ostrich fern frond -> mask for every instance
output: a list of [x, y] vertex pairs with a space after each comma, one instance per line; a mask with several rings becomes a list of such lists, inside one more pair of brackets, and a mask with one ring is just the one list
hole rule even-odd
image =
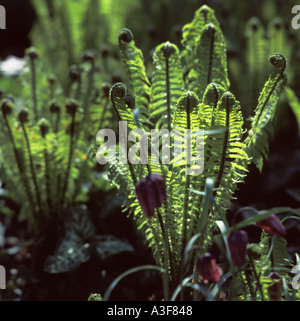
[[[260, 95], [251, 128], [244, 139], [244, 121], [240, 103], [234, 95], [228, 91], [230, 84], [227, 73], [225, 41], [218, 22], [212, 9], [204, 5], [196, 13], [192, 22], [183, 27], [182, 52], [173, 44], [166, 42], [157, 47], [153, 56], [153, 74], [151, 86], [147, 78], [141, 52], [134, 46], [132, 33], [126, 30], [131, 37], [119, 39], [120, 48], [130, 82], [128, 86], [129, 93], [135, 96], [136, 108], [150, 108], [150, 113], [139, 114], [137, 118], [132, 108], [127, 107], [124, 99], [120, 101], [115, 97], [110, 97], [115, 107], [122, 103], [122, 107], [116, 108], [117, 120], [128, 120], [128, 129], [145, 128], [140, 124], [152, 124], [151, 129], [167, 130], [169, 141], [160, 140], [170, 148], [172, 156], [178, 143], [170, 130], [178, 130], [181, 143], [190, 142], [191, 153], [199, 163], [204, 162], [204, 166], [197, 175], [189, 175], [188, 168], [192, 166], [187, 160], [185, 150], [175, 156], [168, 164], [164, 164], [161, 151], [158, 154], [159, 163], [137, 164], [139, 165], [108, 164], [107, 170], [112, 181], [126, 197], [126, 208], [130, 210], [137, 223], [137, 227], [143, 231], [148, 242], [159, 265], [165, 266], [164, 246], [167, 238], [169, 256], [168, 265], [172, 283], [178, 281], [182, 254], [186, 245], [194, 234], [202, 230], [201, 249], [197, 251], [203, 253], [209, 248], [216, 219], [223, 219], [239, 183], [243, 182], [246, 175], [248, 165], [252, 162], [261, 170], [263, 160], [267, 155], [269, 140], [277, 102], [286, 80], [285, 70], [287, 61], [284, 56], [276, 53], [270, 56], [270, 61], [274, 68]], [[133, 189], [133, 176], [140, 180], [152, 171], [161, 174], [165, 181], [166, 189], [166, 200], [155, 216], [150, 218], [143, 213]], [[207, 178], [214, 180], [213, 201], [208, 208], [204, 197]], [[198, 146], [195, 138], [191, 133], [197, 133], [202, 140]], [[205, 215], [206, 229], [199, 225]], [[191, 130], [190, 135], [185, 135], [184, 130]], [[152, 136], [148, 136], [148, 144], [152, 142]], [[200, 145], [201, 154], [197, 154]], [[150, 94], [150, 105], [147, 99]], [[116, 84], [111, 91], [116, 90]]]

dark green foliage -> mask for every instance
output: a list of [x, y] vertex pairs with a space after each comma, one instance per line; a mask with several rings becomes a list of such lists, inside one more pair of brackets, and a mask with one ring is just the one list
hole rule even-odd
[[44, 266], [44, 270], [51, 273], [60, 273], [70, 271], [75, 269], [82, 263], [88, 261], [91, 257], [91, 255], [95, 255], [99, 257], [103, 260], [123, 252], [131, 252], [135, 249], [128, 243], [110, 235], [104, 236], [96, 235], [94, 225], [88, 214], [84, 208], [75, 208], [69, 210], [65, 220], [65, 234], [53, 255], [49, 256], [46, 261]]

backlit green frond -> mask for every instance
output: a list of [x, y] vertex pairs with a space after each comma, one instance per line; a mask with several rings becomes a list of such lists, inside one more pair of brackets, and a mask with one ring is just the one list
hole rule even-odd
[[136, 98], [136, 107], [140, 109], [143, 112], [147, 111], [149, 107], [150, 93], [150, 83], [146, 73], [142, 51], [136, 47], [131, 31], [127, 29], [122, 29], [119, 34], [119, 48], [121, 52], [123, 64], [124, 64], [127, 75], [129, 79], [129, 90]]
[[[119, 121], [127, 120], [129, 129], [145, 129], [149, 123], [152, 129], [159, 129], [158, 147], [169, 148], [170, 163], [163, 162], [169, 158], [160, 149], [152, 159], [148, 154], [148, 164], [108, 164], [109, 177], [125, 197], [124, 206], [133, 216], [139, 229], [144, 233], [145, 239], [151, 247], [157, 263], [170, 271], [172, 282], [178, 279], [182, 254], [194, 234], [200, 232], [199, 242], [200, 246], [191, 257], [187, 266], [187, 271], [195, 270], [196, 254], [204, 254], [212, 243], [216, 219], [226, 220], [226, 212], [230, 206], [238, 185], [244, 181], [250, 161], [258, 163], [268, 148], [267, 129], [274, 113], [284, 78], [285, 58], [277, 53], [270, 58], [276, 70], [271, 74], [260, 96], [249, 136], [244, 140], [244, 120], [240, 103], [232, 93], [228, 91], [229, 83], [227, 72], [225, 41], [212, 9], [204, 5], [196, 13], [193, 22], [184, 26], [182, 43], [184, 47], [182, 52], [173, 44], [166, 42], [156, 47], [153, 56], [153, 77], [149, 85], [141, 54], [134, 46], [132, 33], [127, 30], [122, 30], [119, 36], [119, 44], [129, 79], [129, 84], [135, 97], [130, 100], [124, 84], [117, 83], [111, 88], [110, 97]], [[150, 171], [160, 175], [165, 184], [166, 189], [163, 193], [165, 197], [163, 204], [148, 217], [140, 205], [134, 188], [140, 180], [146, 177], [150, 180]], [[253, 68], [250, 78], [252, 86], [257, 87], [255, 75], [260, 65], [255, 65], [255, 47], [260, 45], [262, 29], [251, 28], [249, 42], [251, 49], [248, 58]], [[145, 112], [141, 118], [129, 108], [133, 103], [127, 102], [135, 99], [136, 104], [148, 107], [145, 99], [150, 91], [150, 122]], [[153, 197], [163, 197], [149, 187], [144, 188], [144, 193], [149, 193], [148, 206], [154, 206]], [[148, 134], [146, 142], [152, 147], [158, 140]], [[241, 274], [241, 284], [245, 283], [247, 276]], [[139, 154], [136, 159], [141, 159]]]
[[223, 128], [226, 131], [212, 136], [212, 146], [210, 150], [211, 156], [206, 165], [212, 171], [207, 174], [211, 177], [215, 177], [215, 188], [218, 189], [216, 196], [222, 207], [226, 208], [226, 202], [231, 199], [233, 194], [235, 191], [237, 183], [243, 181], [247, 168], [239, 163], [247, 162], [248, 156], [243, 150], [244, 144], [241, 142], [243, 121], [240, 105], [231, 92], [225, 92], [219, 100], [213, 116], [214, 128], [219, 129]]
[[127, 122], [127, 128], [130, 130], [137, 129], [138, 127], [134, 118], [132, 111], [128, 106], [127, 101], [128, 96], [127, 90], [126, 86], [122, 83], [116, 83], [112, 88], [110, 92], [110, 98], [112, 102], [115, 113], [116, 113], [117, 119], [119, 122], [122, 121]]
[[251, 159], [251, 160], [258, 168], [261, 172], [263, 164], [263, 159], [267, 158], [268, 150], [269, 140], [273, 133], [273, 121], [279, 96], [282, 91], [287, 79], [286, 73], [284, 73], [286, 66], [286, 60], [284, 56], [280, 54], [274, 54], [270, 56], [270, 61], [275, 69], [270, 75], [268, 81], [266, 82], [258, 100], [258, 103], [252, 123], [252, 126], [248, 136], [245, 142], [246, 147], [245, 150]]
[[299, 132], [300, 130], [300, 103], [299, 99], [295, 93], [290, 87], [286, 87], [285, 89], [285, 93], [287, 98], [287, 100], [296, 118], [298, 126]]
[[171, 131], [171, 124], [175, 109], [176, 104], [178, 99], [181, 95], [184, 86], [182, 76], [182, 71], [179, 56], [179, 49], [173, 44], [166, 42], [156, 47], [153, 57], [154, 66], [155, 68], [152, 81], [151, 94], [151, 117], [156, 123], [156, 128], [166, 128]]
[[245, 98], [244, 103], [244, 116], [247, 120], [249, 116], [253, 116], [260, 90], [263, 85], [268, 72], [265, 62], [266, 58], [267, 44], [264, 37], [265, 33], [265, 29], [257, 17], [253, 17], [248, 23], [246, 28], [247, 44], [248, 49], [246, 59], [247, 63], [244, 68], [245, 68], [245, 75], [248, 79], [245, 83], [241, 84], [242, 92]]
[[220, 84], [226, 89], [229, 87], [229, 82], [227, 72], [226, 47], [224, 38], [219, 25], [215, 18], [213, 11], [206, 6], [202, 6], [196, 13], [193, 22], [185, 26], [183, 30], [183, 40], [182, 42], [185, 47], [182, 56], [185, 63], [185, 67], [186, 81], [188, 89], [193, 90], [201, 98], [207, 85], [213, 82]]

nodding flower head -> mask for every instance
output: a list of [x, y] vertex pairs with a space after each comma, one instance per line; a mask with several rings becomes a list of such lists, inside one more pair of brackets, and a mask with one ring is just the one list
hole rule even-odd
[[283, 284], [282, 279], [278, 273], [276, 272], [271, 272], [268, 276], [268, 278], [272, 280], [273, 282], [274, 283], [269, 286], [268, 287], [268, 293], [270, 297], [271, 300], [276, 301], [281, 301], [280, 294], [281, 296], [282, 282]]
[[95, 53], [91, 50], [85, 50], [82, 57], [82, 60], [86, 62], [94, 62], [96, 58], [96, 57]]
[[68, 74], [71, 81], [75, 82], [80, 80], [80, 70], [78, 66], [77, 65], [73, 65], [71, 66], [70, 66]]
[[107, 99], [109, 96], [111, 85], [110, 83], [106, 82], [104, 83], [103, 83], [102, 87], [102, 91]]
[[286, 235], [286, 231], [284, 227], [276, 215], [273, 214], [267, 218], [257, 222], [256, 225], [268, 233], [272, 235], [274, 235], [278, 237], [285, 237]]
[[228, 240], [228, 244], [230, 251], [233, 263], [235, 265], [240, 268], [245, 263], [247, 251], [248, 237], [248, 233], [242, 230], [237, 230], [229, 234]]
[[24, 123], [28, 121], [28, 109], [26, 108], [22, 108], [19, 113], [18, 116], [21, 123]]
[[137, 183], [135, 187], [136, 194], [139, 202], [145, 214], [149, 217], [153, 217], [155, 209], [161, 207], [166, 197], [166, 190], [163, 178], [161, 175], [157, 174], [150, 173], [150, 174]]
[[60, 106], [55, 102], [53, 102], [50, 106], [50, 112], [54, 114], [57, 113], [61, 112], [60, 111]]
[[39, 56], [39, 52], [33, 47], [29, 48], [28, 48], [26, 52], [28, 56], [31, 60], [34, 60], [38, 58]]
[[210, 283], [208, 282], [218, 283], [220, 279], [220, 269], [218, 265], [216, 263], [215, 258], [212, 254], [208, 253], [206, 253], [206, 254], [198, 258], [197, 267], [198, 272], [204, 283]]
[[78, 109], [78, 104], [75, 100], [71, 99], [70, 98], [66, 104], [66, 112], [71, 115], [75, 114]]
[[47, 77], [49, 78], [47, 79], [50, 86], [51, 86], [55, 85], [56, 81], [55, 77], [53, 76], [49, 76], [51, 77]]
[[45, 137], [49, 130], [49, 123], [45, 118], [41, 118], [38, 124], [39, 126], [42, 137]]
[[2, 113], [4, 117], [7, 115], [11, 114], [12, 112], [13, 107], [12, 109], [13, 103], [9, 100], [4, 100], [1, 105], [1, 107]]

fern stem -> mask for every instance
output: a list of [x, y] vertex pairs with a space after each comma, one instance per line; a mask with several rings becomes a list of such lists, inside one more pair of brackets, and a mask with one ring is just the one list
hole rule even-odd
[[50, 214], [51, 214], [53, 209], [52, 205], [51, 194], [51, 185], [50, 170], [49, 157], [47, 149], [46, 140], [44, 137], [44, 155], [45, 173], [45, 179], [46, 193], [47, 203]]
[[36, 70], [35, 59], [30, 59], [31, 80], [31, 89], [33, 106], [34, 116], [35, 117], [34, 119], [36, 123], [38, 120], [38, 109], [37, 104], [38, 106], [37, 97], [36, 78]]
[[254, 299], [255, 301], [256, 297], [256, 291], [254, 291], [250, 277], [249, 272], [249, 270], [248, 272], [245, 268], [244, 274], [245, 272], [246, 279], [251, 295], [252, 299]]
[[62, 190], [61, 198], [62, 204], [65, 204], [65, 197], [68, 187], [68, 183], [71, 170], [71, 167], [74, 149], [75, 128], [75, 118], [76, 112], [73, 112], [72, 115], [71, 125], [70, 132], [70, 142], [69, 151], [68, 160], [65, 178]]
[[80, 99], [82, 92], [81, 93], [82, 89], [82, 83], [81, 78], [80, 78], [77, 83], [77, 86], [75, 91], [74, 98], [76, 100], [80, 100]]
[[[187, 175], [188, 167], [190, 163], [190, 153], [189, 153], [191, 146], [191, 139], [189, 134], [187, 137], [187, 158], [186, 163], [185, 184], [185, 190], [184, 203], [183, 216], [182, 237], [182, 251], [184, 251], [186, 245], [187, 235], [187, 222], [189, 199], [190, 194], [189, 190], [190, 184], [190, 175]], [[189, 130], [191, 126], [190, 121], [190, 98], [188, 93], [187, 97], [186, 110], [187, 117], [187, 121], [186, 128]]]
[[253, 128], [256, 128], [259, 120], [260, 119], [265, 107], [266, 107], [267, 104], [277, 85], [283, 74], [286, 67], [286, 60], [284, 60], [284, 65], [279, 74], [273, 86], [264, 102], [259, 115], [256, 119], [256, 121]]
[[28, 150], [30, 168], [33, 182], [36, 196], [37, 202], [37, 204], [39, 208], [39, 210], [42, 210], [42, 205], [40, 196], [40, 192], [38, 186], [36, 175], [34, 168], [34, 164], [32, 155], [31, 148], [27, 132], [26, 128], [23, 121], [21, 121], [21, 125], [23, 132], [26, 144], [27, 152]]
[[230, 118], [229, 101], [229, 97], [227, 93], [226, 98], [226, 128], [227, 128], [224, 134], [224, 138], [222, 154], [220, 165], [219, 169], [218, 174], [215, 185], [216, 190], [214, 192], [213, 196], [215, 196], [220, 185], [222, 178], [224, 170], [225, 165], [227, 148], [229, 136], [229, 128]]
[[[194, 233], [196, 233], [198, 226], [197, 221], [199, 218], [202, 200], [204, 196], [200, 195], [199, 194], [199, 198], [194, 198], [192, 209], [194, 207], [194, 203], [198, 201], [198, 206], [199, 210], [197, 213], [197, 215], [193, 216], [189, 238], [191, 238]], [[205, 158], [204, 160], [207, 164], [212, 155], [212, 151], [211, 153], [213, 143], [212, 138], [208, 136], [205, 141]], [[214, 89], [215, 98], [213, 106], [212, 113], [211, 121], [209, 125], [208, 129], [213, 128], [214, 124], [214, 112], [217, 106], [218, 101], [219, 99], [219, 95], [218, 90], [215, 84], [213, 83], [212, 82], [213, 91]], [[205, 187], [206, 180], [200, 179], [199, 187], [199, 191], [202, 191]], [[204, 177], [208, 178], [209, 176], [208, 172], [204, 173]]]
[[83, 120], [81, 123], [83, 125], [84, 129], [84, 131], [86, 138], [88, 133], [89, 119], [89, 114], [90, 101], [92, 93], [94, 82], [95, 68], [95, 64], [93, 59], [91, 62], [91, 68], [88, 74], [88, 79], [87, 88], [82, 100], [82, 105], [84, 109], [84, 113]]
[[70, 27], [71, 26], [70, 19], [70, 14], [68, 4], [65, 2], [62, 3], [63, 8], [64, 9], [58, 12], [61, 14], [61, 21], [65, 21], [62, 25], [62, 29], [64, 33], [64, 35], [63, 39], [65, 40], [67, 52], [67, 56], [68, 62], [67, 60], [67, 65], [70, 66], [74, 63], [74, 43], [72, 35], [72, 31]]
[[213, 28], [211, 32], [212, 32], [210, 45], [210, 49], [209, 60], [208, 68], [207, 81], [207, 85], [211, 83], [212, 64], [213, 60], [214, 46], [215, 33], [215, 29]]
[[159, 223], [161, 228], [162, 234], [164, 241], [164, 261], [163, 259], [164, 264], [164, 268], [166, 272], [164, 275], [163, 279], [164, 293], [164, 298], [167, 302], [169, 299], [169, 272], [168, 274], [169, 268], [169, 252], [167, 235], [165, 230], [163, 221], [162, 216], [159, 209], [156, 210], [157, 214]]
[[59, 129], [61, 114], [60, 110], [57, 114], [55, 122], [54, 132], [57, 133], [58, 133]]
[[167, 112], [167, 121], [169, 133], [171, 130], [171, 114], [170, 97], [170, 85], [169, 68], [169, 58], [167, 57], [165, 58], [166, 64], [166, 94]]
[[248, 254], [248, 255], [250, 262], [253, 273], [257, 281], [257, 285], [261, 295], [262, 301], [265, 301], [265, 299], [262, 287], [261, 285], [259, 276], [258, 276], [255, 268], [255, 264], [254, 264], [252, 256]]
[[101, 115], [100, 119], [99, 128], [100, 129], [102, 129], [103, 124], [107, 110], [108, 110], [109, 100], [110, 99], [106, 99]]
[[6, 116], [7, 115], [4, 115], [5, 123], [6, 126], [8, 131], [8, 135], [12, 145], [18, 169], [20, 173], [26, 196], [27, 196], [28, 202], [31, 206], [34, 213], [35, 211], [35, 202], [32, 200], [34, 199], [27, 179], [26, 178], [26, 170], [23, 166], [20, 157], [19, 153], [17, 149], [12, 131], [8, 120]]
[[[138, 184], [137, 183], [137, 179], [132, 165], [129, 161], [128, 164], [128, 165], [133, 182], [134, 185]], [[122, 118], [116, 107], [113, 97], [112, 93], [111, 95], [111, 99], [113, 107], [117, 116], [118, 121], [121, 122], [122, 120]], [[127, 156], [128, 154], [128, 144], [127, 146]]]

